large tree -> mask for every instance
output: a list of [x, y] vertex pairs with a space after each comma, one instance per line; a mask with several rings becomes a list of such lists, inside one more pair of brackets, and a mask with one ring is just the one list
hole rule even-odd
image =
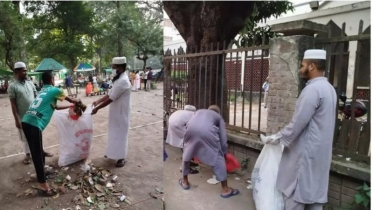
[[73, 68], [77, 65], [80, 57], [92, 57], [91, 50], [87, 50], [87, 45], [89, 45], [89, 40], [87, 37], [91, 30], [91, 26], [93, 15], [92, 11], [87, 7], [86, 2], [65, 2], [61, 1], [57, 2], [47, 1], [49, 2], [26, 2], [26, 11], [33, 14], [33, 19], [31, 27], [35, 30], [35, 34], [37, 34], [37, 38], [29, 40], [28, 46], [30, 51], [38, 55], [42, 58], [47, 57], [60, 57], [65, 58], [68, 62], [68, 67]]
[[[252, 1], [218, 1], [214, 2], [202, 1], [185, 2], [163, 1], [165, 11], [186, 42], [188, 53], [226, 49], [239, 32], [247, 26], [247, 21], [266, 18], [270, 17], [266, 11], [260, 11], [256, 10], [256, 4], [262, 7], [267, 6], [260, 1], [256, 2]], [[222, 57], [211, 56], [207, 58], [202, 58], [197, 62], [189, 62], [188, 95], [188, 103], [195, 105], [199, 108], [203, 108], [211, 104], [216, 104], [221, 105], [223, 101], [222, 108], [224, 117], [228, 120], [227, 103], [227, 92], [226, 83], [222, 80], [225, 76], [223, 73], [222, 65], [218, 65], [216, 59], [222, 60]], [[199, 72], [206, 72], [207, 78], [204, 73], [200, 77]], [[165, 66], [170, 64], [165, 59]], [[274, 4], [282, 4], [278, 0]], [[170, 74], [170, 72], [166, 72], [167, 67], [164, 74]], [[170, 95], [169, 91], [166, 91], [166, 95]], [[203, 102], [206, 97], [207, 103]], [[205, 70], [205, 64], [207, 62], [207, 67]], [[194, 72], [193, 69], [200, 69]], [[213, 43], [213, 49], [210, 48]], [[199, 97], [196, 96], [199, 92]], [[213, 69], [213, 71], [208, 70]]]
[[22, 25], [21, 20], [19, 14], [19, 7], [16, 6], [18, 5], [13, 3], [8, 1], [9, 2], [0, 2], [0, 48], [1, 62], [1, 66], [5, 67], [6, 66], [11, 69], [13, 69], [13, 66], [16, 60], [20, 59], [22, 45], [21, 44], [22, 36], [21, 38], [22, 32], [21, 34]]

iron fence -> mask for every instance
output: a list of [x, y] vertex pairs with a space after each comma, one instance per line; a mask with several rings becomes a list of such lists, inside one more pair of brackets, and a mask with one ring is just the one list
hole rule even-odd
[[235, 130], [241, 132], [258, 134], [265, 133], [267, 112], [262, 104], [264, 93], [262, 86], [268, 74], [268, 53], [269, 45], [264, 45], [265, 36], [261, 46], [244, 47], [235, 49], [226, 49], [226, 45], [218, 43], [198, 47], [194, 46], [187, 49], [180, 48], [176, 51], [166, 50], [164, 57], [164, 81], [165, 97], [164, 108], [167, 109], [172, 102], [172, 107], [181, 109], [187, 104], [194, 105], [198, 109], [204, 109], [214, 104], [218, 105], [221, 109], [221, 114], [225, 119], [228, 129]]
[[[367, 109], [367, 114], [355, 117], [358, 112], [352, 112], [348, 116], [340, 110], [346, 105], [339, 100], [337, 105], [336, 122], [333, 146], [335, 154], [343, 155], [345, 157], [349, 157], [353, 159], [370, 163], [370, 85], [370, 25], [364, 32], [362, 19], [359, 24], [359, 28], [358, 35], [348, 36], [345, 35], [346, 24], [343, 23], [339, 35], [333, 37], [330, 30], [327, 37], [316, 39], [316, 47], [327, 51], [328, 59], [328, 68], [325, 73], [328, 78], [330, 83], [336, 88], [337, 95], [343, 98], [343, 94], [347, 95], [346, 103], [350, 105], [351, 110], [355, 110], [356, 107], [361, 109], [364, 105]], [[349, 49], [354, 49], [356, 45], [356, 52], [349, 51]], [[354, 66], [352, 70], [348, 66]], [[355, 62], [351, 65], [350, 61]], [[355, 55], [355, 59], [350, 59], [354, 57]]]

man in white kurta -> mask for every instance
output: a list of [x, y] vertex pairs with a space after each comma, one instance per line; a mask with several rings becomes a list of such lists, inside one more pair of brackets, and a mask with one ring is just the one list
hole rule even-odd
[[118, 160], [116, 166], [119, 167], [123, 167], [125, 164], [125, 160], [127, 156], [128, 148], [128, 137], [130, 117], [131, 105], [130, 97], [131, 91], [131, 84], [127, 73], [125, 73], [126, 69], [126, 57], [114, 57], [112, 63], [112, 67], [114, 76], [113, 81], [114, 83], [112, 88], [108, 94], [92, 104], [96, 107], [92, 110], [92, 114], [95, 114], [100, 109], [110, 104], [109, 110], [108, 135], [108, 141], [106, 151], [106, 157], [111, 159]]
[[334, 88], [323, 75], [326, 65], [326, 52], [323, 50], [306, 50], [302, 64], [301, 71], [303, 79], [307, 80], [306, 86], [302, 91], [297, 101], [294, 114], [290, 123], [278, 133], [275, 135], [265, 138], [264, 142], [275, 144], [281, 143], [284, 147], [277, 178], [277, 188], [283, 193], [285, 201], [285, 210], [302, 210], [306, 209], [315, 210], [322, 210], [324, 203], [327, 203], [328, 191], [329, 174], [332, 156], [332, 146], [336, 116], [336, 112], [337, 96]]

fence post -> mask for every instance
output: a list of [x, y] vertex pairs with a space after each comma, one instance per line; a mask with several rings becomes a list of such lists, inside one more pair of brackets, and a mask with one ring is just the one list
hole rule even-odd
[[295, 108], [296, 101], [302, 88], [302, 82], [300, 76], [299, 71], [305, 50], [315, 48], [315, 42], [314, 33], [327, 33], [327, 28], [323, 25], [308, 21], [302, 20], [300, 21], [296, 21], [273, 25], [271, 29], [275, 32], [284, 34], [284, 36], [271, 39], [270, 41], [269, 84], [268, 101], [267, 130], [267, 134], [275, 134], [291, 121]]

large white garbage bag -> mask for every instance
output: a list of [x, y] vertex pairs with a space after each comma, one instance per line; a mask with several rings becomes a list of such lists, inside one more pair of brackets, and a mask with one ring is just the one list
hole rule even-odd
[[257, 210], [284, 210], [284, 201], [282, 193], [276, 188], [276, 183], [278, 171], [283, 149], [283, 144], [274, 145], [270, 144], [266, 144], [263, 148], [257, 160], [252, 173], [252, 178], [253, 196], [256, 207]]
[[87, 105], [86, 109], [82, 116], [77, 120], [72, 120], [69, 116], [68, 109], [64, 110], [59, 110], [55, 111], [54, 116], [56, 123], [58, 133], [59, 141], [59, 157], [58, 166], [66, 166], [84, 159], [88, 158], [90, 151], [92, 141], [93, 137], [93, 122], [91, 113], [92, 109], [92, 105]]

